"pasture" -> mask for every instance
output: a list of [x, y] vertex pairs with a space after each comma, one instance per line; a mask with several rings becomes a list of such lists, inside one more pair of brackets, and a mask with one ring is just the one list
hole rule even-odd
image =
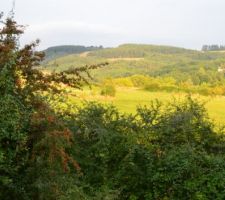
[[[184, 99], [187, 94], [183, 93], [161, 92], [151, 92], [135, 88], [117, 88], [116, 97], [109, 97], [100, 95], [100, 90], [98, 87], [94, 87], [91, 89], [86, 88], [81, 91], [78, 90], [72, 91], [72, 94], [76, 94], [76, 96], [72, 95], [70, 97], [73, 103], [79, 103], [83, 100], [88, 101], [96, 101], [105, 104], [111, 104], [117, 107], [121, 112], [128, 113], [135, 113], [137, 106], [149, 105], [151, 101], [153, 101], [157, 99], [162, 102], [166, 103], [175, 99], [180, 100]], [[193, 97], [198, 100], [204, 103], [207, 110], [210, 118], [218, 124], [223, 125], [225, 124], [225, 96], [203, 96], [194, 94]]]

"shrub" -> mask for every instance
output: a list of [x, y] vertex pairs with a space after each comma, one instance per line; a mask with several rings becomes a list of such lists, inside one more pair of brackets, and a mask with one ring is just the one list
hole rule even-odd
[[185, 102], [175, 102], [165, 105], [159, 102], [153, 103], [148, 107], [147, 106], [138, 108], [136, 116], [120, 114], [114, 107], [105, 107], [99, 104], [91, 103], [86, 104], [75, 113], [69, 121], [68, 119], [68, 125], [74, 134], [74, 138], [75, 144], [73, 149], [74, 157], [77, 157], [84, 175], [82, 179], [86, 184], [93, 187], [86, 190], [89, 195], [94, 195], [92, 191], [98, 191], [104, 186], [114, 191], [118, 191], [118, 199], [173, 199], [177, 200], [182, 199], [225, 199], [225, 193], [224, 183], [225, 173], [224, 167], [225, 163], [225, 140], [223, 132], [215, 132], [215, 128], [208, 118], [206, 111], [201, 104], [188, 97]]
[[116, 89], [114, 85], [109, 83], [107, 83], [103, 85], [101, 91], [101, 95], [105, 96], [109, 96], [114, 97], [116, 94]]
[[118, 78], [113, 80], [113, 83], [115, 83], [115, 85], [123, 87], [133, 87], [136, 85], [133, 85], [133, 83], [130, 78], [131, 77], [127, 77], [125, 78]]
[[152, 91], [159, 91], [161, 89], [160, 84], [161, 83], [154, 82], [150, 82], [152, 83], [147, 83], [144, 87], [145, 90]]
[[[76, 177], [76, 172], [79, 171], [79, 166], [68, 151], [72, 143], [70, 131], [53, 111], [42, 97], [43, 93], [50, 93], [53, 95], [61, 92], [59, 86], [63, 83], [68, 86], [76, 88], [80, 88], [83, 82], [87, 83], [87, 79], [90, 75], [87, 70], [95, 68], [99, 65], [81, 67], [58, 73], [44, 73], [37, 68], [43, 59], [44, 53], [35, 51], [35, 47], [39, 44], [38, 40], [21, 48], [18, 41], [21, 34], [23, 34], [24, 27], [17, 24], [12, 16], [4, 20], [1, 12], [0, 15], [0, 199], [23, 199], [60, 199], [63, 192], [66, 192], [65, 187], [70, 189], [69, 183], [61, 181], [64, 177], [68, 177], [70, 170], [75, 173], [69, 177]], [[83, 73], [87, 74], [86, 78]]]
[[151, 81], [150, 77], [142, 75], [133, 75], [135, 76], [131, 76], [130, 78], [132, 82], [135, 87], [142, 87], [147, 84], [147, 83]]

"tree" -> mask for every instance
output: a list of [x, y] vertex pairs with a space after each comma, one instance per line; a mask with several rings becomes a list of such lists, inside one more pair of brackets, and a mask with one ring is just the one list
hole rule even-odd
[[[60, 188], [57, 174], [62, 174], [68, 171], [69, 165], [74, 167], [79, 172], [79, 166], [76, 162], [68, 153], [65, 149], [72, 143], [70, 132], [58, 118], [48, 105], [44, 102], [40, 95], [46, 92], [53, 94], [60, 93], [60, 86], [63, 84], [71, 87], [80, 88], [83, 83], [88, 83], [88, 77], [90, 77], [89, 70], [108, 64], [106, 63], [96, 65], [80, 67], [57, 73], [44, 73], [38, 68], [44, 57], [44, 53], [35, 51], [35, 47], [39, 44], [39, 40], [20, 48], [19, 43], [19, 38], [24, 32], [24, 27], [17, 24], [13, 17], [13, 12], [10, 17], [4, 19], [1, 13], [0, 18], [2, 26], [0, 30], [0, 199], [23, 199], [25, 193], [29, 195], [31, 199], [45, 199], [42, 195], [48, 190], [50, 195], [47, 199], [56, 199], [56, 195], [60, 194]], [[50, 178], [55, 173], [55, 180], [51, 179], [51, 184], [40, 180]], [[34, 180], [28, 187], [24, 184], [23, 180]], [[39, 170], [40, 174], [35, 176], [36, 170]], [[41, 188], [38, 185], [43, 184]]]

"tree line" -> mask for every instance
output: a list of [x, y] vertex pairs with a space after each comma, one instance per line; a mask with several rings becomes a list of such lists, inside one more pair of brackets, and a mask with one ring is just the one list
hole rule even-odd
[[215, 45], [203, 45], [202, 50], [203, 51], [224, 51], [225, 49], [225, 45], [217, 45], [213, 44]]

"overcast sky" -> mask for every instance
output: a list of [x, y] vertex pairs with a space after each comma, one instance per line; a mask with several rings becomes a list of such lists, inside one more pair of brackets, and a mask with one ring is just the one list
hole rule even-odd
[[[21, 24], [28, 25], [25, 35], [22, 37], [21, 44], [26, 43], [37, 38], [41, 39], [41, 49], [56, 45], [68, 44], [81, 45], [102, 45], [107, 47], [114, 46], [125, 43], [139, 43], [158, 44], [178, 46], [187, 48], [200, 49], [203, 44], [225, 44], [225, 0], [16, 0], [15, 18]], [[0, 0], [0, 11], [4, 11], [7, 15], [12, 6], [12, 0]]]

